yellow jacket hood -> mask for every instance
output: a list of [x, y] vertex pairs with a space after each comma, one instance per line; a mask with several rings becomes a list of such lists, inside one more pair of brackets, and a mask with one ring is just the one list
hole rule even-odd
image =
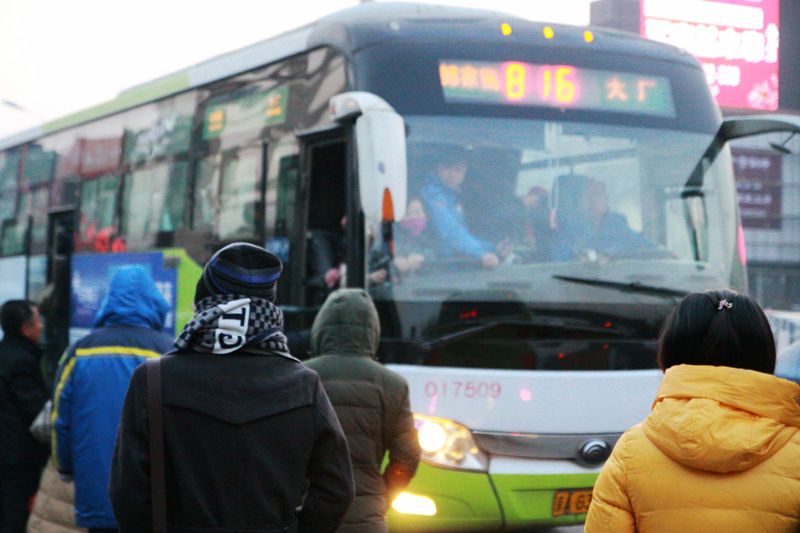
[[755, 371], [724, 367], [689, 365], [678, 365], [667, 370], [657, 393], [652, 412], [643, 423], [644, 432], [648, 439], [667, 456], [682, 464], [696, 469], [720, 473], [737, 472], [749, 469], [771, 457], [787, 443], [800, 428], [800, 386], [789, 381]]

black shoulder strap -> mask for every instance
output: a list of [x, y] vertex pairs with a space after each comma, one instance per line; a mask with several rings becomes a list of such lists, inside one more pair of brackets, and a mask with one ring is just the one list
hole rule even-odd
[[167, 532], [166, 510], [165, 470], [163, 428], [163, 416], [161, 386], [161, 375], [160, 358], [150, 358], [146, 362], [149, 433], [149, 441], [151, 468], [151, 484], [153, 533], [163, 533]]

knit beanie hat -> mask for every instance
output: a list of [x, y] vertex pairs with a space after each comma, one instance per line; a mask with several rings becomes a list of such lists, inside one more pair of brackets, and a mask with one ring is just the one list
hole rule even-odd
[[282, 270], [282, 263], [277, 256], [258, 246], [247, 243], [240, 242], [227, 245], [214, 254], [205, 267], [196, 288], [194, 303], [213, 295], [236, 295], [266, 299], [271, 302], [275, 302], [276, 292], [276, 284]]

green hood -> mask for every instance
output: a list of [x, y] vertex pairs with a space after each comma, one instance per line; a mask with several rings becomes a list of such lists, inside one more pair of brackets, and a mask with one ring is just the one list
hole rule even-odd
[[380, 325], [376, 309], [370, 296], [362, 289], [339, 289], [329, 296], [317, 315], [312, 327], [311, 351], [314, 356], [334, 354], [341, 355], [373, 358], [377, 351], [380, 334]]

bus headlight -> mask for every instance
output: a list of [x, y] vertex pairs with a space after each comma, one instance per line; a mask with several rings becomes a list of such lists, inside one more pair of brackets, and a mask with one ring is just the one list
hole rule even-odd
[[458, 423], [445, 419], [414, 414], [415, 425], [418, 432], [420, 444], [422, 448], [422, 460], [432, 465], [465, 470], [486, 471], [488, 466], [488, 459], [485, 453], [480, 450], [475, 442], [469, 429]]

